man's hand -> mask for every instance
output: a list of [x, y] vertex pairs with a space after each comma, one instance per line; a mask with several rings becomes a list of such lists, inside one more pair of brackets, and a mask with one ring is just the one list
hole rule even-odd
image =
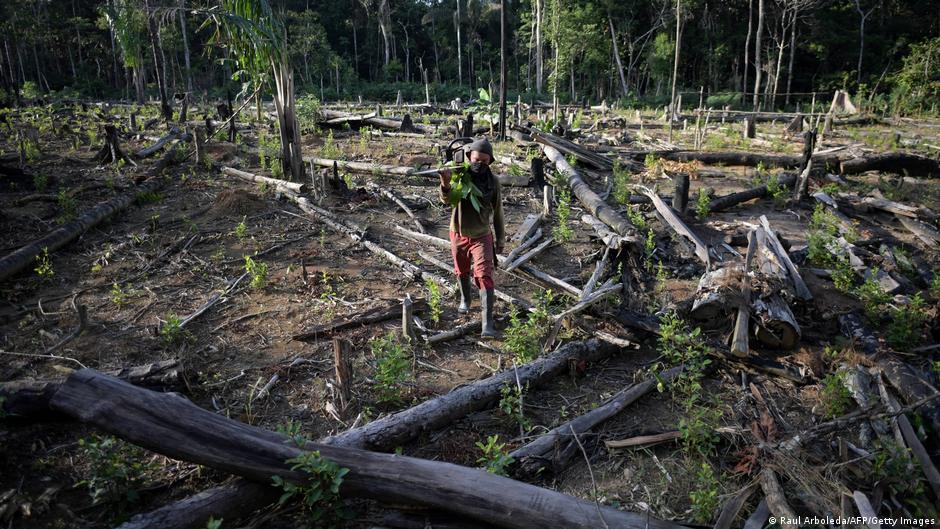
[[447, 168], [443, 168], [439, 170], [441, 187], [447, 189], [450, 187], [451, 173], [451, 169]]

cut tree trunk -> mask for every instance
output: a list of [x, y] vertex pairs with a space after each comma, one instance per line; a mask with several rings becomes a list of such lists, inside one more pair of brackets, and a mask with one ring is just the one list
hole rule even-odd
[[576, 197], [591, 213], [595, 217], [603, 222], [619, 235], [639, 240], [635, 229], [627, 220], [611, 207], [594, 192], [575, 169], [570, 166], [560, 151], [552, 146], [545, 144], [542, 148], [549, 160], [553, 162], [560, 173], [567, 176], [569, 185]]
[[[436, 430], [469, 413], [492, 406], [498, 400], [502, 387], [508, 383], [515, 383], [516, 373], [535, 387], [566, 371], [568, 363], [572, 361], [599, 361], [619, 349], [613, 346], [591, 340], [587, 342], [572, 342], [544, 357], [515, 371], [508, 371], [457, 389], [413, 407], [323, 441], [341, 446], [389, 450], [408, 441], [416, 435]], [[234, 482], [216, 487], [148, 513], [136, 516], [119, 529], [139, 529], [154, 527], [165, 529], [202, 529], [209, 517], [236, 519], [276, 501], [280, 494], [279, 489], [241, 479]]]
[[60, 227], [44, 236], [1, 258], [0, 259], [0, 282], [29, 267], [34, 261], [36, 257], [45, 251], [53, 252], [63, 247], [76, 239], [89, 229], [97, 225], [107, 218], [130, 207], [139, 194], [156, 192], [166, 184], [167, 180], [162, 178], [152, 178], [129, 192], [107, 201], [100, 203], [73, 221]]
[[682, 371], [683, 366], [672, 367], [657, 378], [653, 377], [623, 390], [595, 409], [555, 428], [531, 442], [509, 453], [516, 463], [514, 474], [518, 477], [533, 477], [547, 470], [557, 474], [565, 468], [578, 447], [574, 440], [573, 435], [581, 436], [605, 421], [613, 417], [657, 386], [658, 382], [668, 383]]
[[918, 177], [936, 178], [940, 177], [940, 161], [918, 154], [902, 152], [888, 152], [886, 153], [873, 154], [842, 161], [840, 165], [840, 173], [845, 174], [857, 174], [869, 171], [879, 171]]
[[[298, 334], [292, 336], [292, 340], [315, 340], [329, 337], [335, 333], [355, 327], [386, 321], [396, 318], [401, 314], [400, 304], [396, 302], [371, 309], [362, 314], [349, 317], [345, 317], [329, 323], [317, 325]], [[424, 306], [422, 301], [418, 301], [413, 308], [417, 310], [422, 310]]]
[[[92, 370], [82, 370], [70, 376], [52, 399], [53, 408], [145, 448], [178, 459], [193, 462], [240, 475], [257, 482], [270, 483], [272, 476], [278, 475], [291, 483], [305, 482], [309, 476], [291, 468], [286, 461], [303, 453], [278, 434], [243, 424], [200, 408], [182, 397], [144, 390]], [[305, 449], [319, 451], [323, 457], [351, 471], [344, 477], [340, 490], [341, 496], [366, 498], [392, 503], [409, 503], [435, 508], [502, 527], [524, 529], [550, 526], [592, 529], [600, 524], [628, 528], [672, 529], [680, 526], [638, 514], [620, 511], [485, 472], [451, 464], [310, 442]]]
[[[61, 386], [62, 380], [37, 379], [39, 380], [18, 380], [0, 383], [0, 414], [4, 419], [23, 420], [41, 420], [60, 419], [65, 417], [53, 412], [50, 407], [51, 398]], [[165, 389], [178, 387], [181, 381], [179, 360], [173, 359], [132, 367], [106, 371], [105, 374], [124, 380], [136, 386]]]
[[135, 156], [140, 159], [146, 158], [153, 155], [165, 146], [175, 140], [180, 139], [182, 135], [180, 130], [174, 127], [169, 132], [169, 133], [159, 139], [152, 145], [138, 151]]
[[104, 127], [105, 133], [105, 143], [94, 157], [95, 161], [100, 164], [108, 164], [117, 163], [122, 160], [133, 166], [138, 165], [124, 153], [120, 145], [120, 140], [115, 126], [107, 123]]
[[225, 174], [239, 178], [246, 181], [260, 183], [274, 186], [280, 190], [299, 194], [307, 192], [308, 187], [305, 183], [295, 182], [290, 182], [254, 174], [229, 167], [223, 166], [220, 170]]

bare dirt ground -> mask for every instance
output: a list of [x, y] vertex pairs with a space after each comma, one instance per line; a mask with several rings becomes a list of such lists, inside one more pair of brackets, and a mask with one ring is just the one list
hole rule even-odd
[[[273, 189], [241, 181], [187, 161], [165, 170], [170, 184], [50, 256], [43, 275], [31, 269], [0, 284], [0, 380], [61, 379], [78, 366], [105, 370], [178, 358], [184, 377], [178, 391], [205, 409], [270, 430], [295, 420], [313, 440], [336, 433], [488, 376], [511, 365], [513, 354], [499, 341], [481, 344], [474, 333], [438, 345], [416, 344], [398, 403], [379, 402], [375, 385], [376, 358], [369, 341], [400, 330], [397, 318], [340, 332], [353, 346], [353, 405], [339, 417], [326, 405], [333, 401], [333, 348], [329, 337], [300, 341], [291, 337], [315, 326], [405, 298], [429, 299], [428, 287], [410, 280], [350, 238], [309, 217]], [[583, 439], [586, 448], [567, 469], [535, 478], [538, 484], [608, 505], [687, 523], [710, 523], [726, 499], [757, 482], [759, 464], [748, 464], [754, 429], [769, 414], [781, 436], [797, 433], [856, 407], [855, 401], [826, 386], [841, 363], [852, 362], [853, 344], [841, 338], [836, 316], [865, 308], [860, 298], [836, 290], [829, 278], [804, 271], [816, 267], [806, 262], [803, 274], [815, 299], [795, 311], [803, 332], [799, 347], [788, 352], [755, 348], [752, 354], [780, 360], [805, 376], [803, 383], [715, 363], [699, 390], [716, 404], [721, 438], [703, 454], [688, 443], [671, 441], [633, 449], [607, 449], [603, 441], [678, 430], [686, 412], [674, 393], [654, 391]], [[5, 422], [0, 429], [0, 518], [6, 527], [105, 527], [226, 480], [225, 473], [132, 448], [118, 441], [111, 461], [97, 461], [87, 442], [105, 436], [79, 423], [58, 419], [51, 422]], [[497, 433], [508, 451], [597, 406], [622, 388], [646, 379], [660, 357], [656, 337], [625, 328], [607, 316], [621, 303], [613, 297], [565, 328], [563, 340], [587, 339], [598, 329], [637, 342], [612, 357], [525, 393], [526, 430], [498, 407], [477, 413], [399, 449], [407, 455], [477, 467], [483, 454], [476, 444]], [[42, 130], [41, 151], [21, 179], [5, 178], [0, 189], [0, 246], [5, 254], [37, 238], [102, 200], [133, 188], [133, 178], [160, 157], [141, 162], [141, 168], [98, 166], [90, 158], [99, 143], [79, 130], [93, 128], [94, 117], [75, 111], [68, 130]], [[767, 456], [761, 464], [776, 471], [796, 512], [838, 511], [842, 495], [858, 489], [878, 500], [882, 514], [926, 516], [937, 510], [922, 476], [915, 462], [888, 457], [888, 449], [860, 439], [858, 429], [849, 427], [834, 436], [867, 450], [868, 458], [851, 452], [840, 462], [826, 442], [792, 456]], [[435, 178], [377, 176], [344, 174], [352, 192], [333, 195], [321, 204], [340, 218], [368, 227], [370, 240], [429, 271], [451, 278], [451, 273], [424, 262], [418, 251], [426, 251], [449, 263], [446, 252], [402, 238], [391, 226], [414, 227], [410, 218], [391, 202], [363, 187], [369, 181], [391, 188], [414, 209], [430, 233], [446, 239], [449, 210], [438, 202]], [[628, 302], [655, 314], [688, 310], [703, 269], [690, 250], [647, 205], [633, 206], [652, 228], [661, 277]], [[729, 235], [742, 234], [764, 214], [793, 252], [807, 245], [812, 205], [762, 199], [697, 219], [687, 215], [691, 228], [717, 246], [723, 239], [743, 255], [747, 245]], [[360, 137], [359, 133], [339, 130], [333, 145], [341, 158], [407, 166], [437, 163], [436, 138]], [[579, 220], [584, 209], [574, 200], [569, 224], [574, 236], [532, 260], [536, 267], [580, 287], [589, 278], [603, 247]], [[826, 138], [824, 146], [847, 145], [854, 149], [894, 149], [897, 131], [917, 144], [940, 144], [934, 123], [844, 128]], [[840, 189], [862, 193], [877, 188], [899, 202], [936, 210], [940, 204], [940, 188], [935, 181], [870, 173], [853, 178]], [[782, 123], [758, 125], [764, 140], [738, 140], [737, 125], [716, 126], [704, 148], [799, 154], [800, 138], [784, 138]], [[702, 188], [715, 197], [744, 189], [780, 170], [749, 167], [715, 167], [691, 181], [691, 209]], [[873, 219], [856, 221], [864, 239], [882, 238], [940, 271], [937, 251], [900, 227]], [[209, 154], [217, 163], [269, 175], [258, 159], [256, 129], [246, 131], [237, 145], [214, 141]], [[508, 234], [512, 234], [527, 215], [541, 210], [541, 192], [528, 187], [503, 187]], [[548, 287], [522, 272], [498, 273], [497, 287], [534, 305]], [[107, 470], [120, 471], [131, 465], [133, 495], [91, 497], [88, 492]], [[430, 335], [470, 321], [477, 313], [457, 315], [455, 298], [445, 297], [439, 323], [419, 313]], [[256, 527], [296, 527], [297, 509], [282, 508], [255, 519]], [[371, 527], [383, 514], [378, 506], [355, 501], [349, 527]], [[671, 196], [673, 187], [668, 164], [633, 177]], [[915, 286], [926, 295], [928, 319], [919, 346], [936, 344], [936, 294]], [[936, 386], [938, 350], [905, 354]], [[498, 155], [511, 155], [526, 172], [535, 149], [504, 142], [495, 146]], [[245, 271], [245, 255], [267, 265], [266, 281], [256, 286], [247, 278], [230, 287]], [[55, 358], [41, 357], [79, 325], [76, 306], [88, 308], [85, 331], [54, 350]], [[128, 153], [148, 145], [161, 133], [155, 128], [142, 136], [123, 138]], [[167, 331], [222, 291], [222, 301], [181, 328]], [[323, 157], [324, 135], [304, 134], [306, 150]], [[939, 446], [927, 423], [915, 424], [934, 456]], [[752, 493], [734, 524], [740, 527], [762, 497]], [[556, 290], [550, 310], [557, 313], [574, 301]], [[14, 135], [0, 135], [2, 153], [17, 152]], [[719, 343], [727, 340], [727, 326], [705, 334]], [[692, 130], [678, 133], [674, 143], [690, 146]], [[643, 134], [663, 142], [667, 131], [650, 128]], [[279, 380], [260, 399], [257, 393], [276, 374]], [[621, 146], [643, 151], [652, 139]], [[12, 115], [15, 124], [28, 119], [28, 108]], [[588, 178], [595, 191], [602, 192], [608, 182]], [[703, 463], [714, 470], [714, 480], [701, 476]], [[711, 512], [702, 518], [696, 508], [704, 504]], [[496, 312], [506, 315], [508, 306], [499, 301]]]

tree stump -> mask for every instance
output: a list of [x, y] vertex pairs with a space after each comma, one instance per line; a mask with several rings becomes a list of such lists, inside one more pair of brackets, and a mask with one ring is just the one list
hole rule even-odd
[[105, 143], [96, 154], [94, 160], [100, 164], [108, 164], [117, 163], [122, 160], [135, 166], [137, 165], [122, 151], [117, 131], [115, 126], [111, 124], [104, 125], [105, 135]]

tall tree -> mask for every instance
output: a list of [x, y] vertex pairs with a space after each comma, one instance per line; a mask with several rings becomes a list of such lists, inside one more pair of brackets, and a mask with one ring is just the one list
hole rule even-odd
[[758, 20], [755, 41], [755, 80], [753, 98], [753, 108], [757, 112], [759, 103], [759, 96], [763, 66], [762, 64], [763, 60], [762, 39], [764, 26], [765, 8], [765, 0], [758, 0]]
[[866, 20], [874, 11], [878, 7], [879, 3], [873, 3], [867, 11], [862, 6], [862, 0], [853, 0], [855, 6], [860, 18], [859, 23], [859, 47], [857, 69], [857, 83], [861, 83], [862, 78], [863, 58], [864, 54], [865, 34]]

